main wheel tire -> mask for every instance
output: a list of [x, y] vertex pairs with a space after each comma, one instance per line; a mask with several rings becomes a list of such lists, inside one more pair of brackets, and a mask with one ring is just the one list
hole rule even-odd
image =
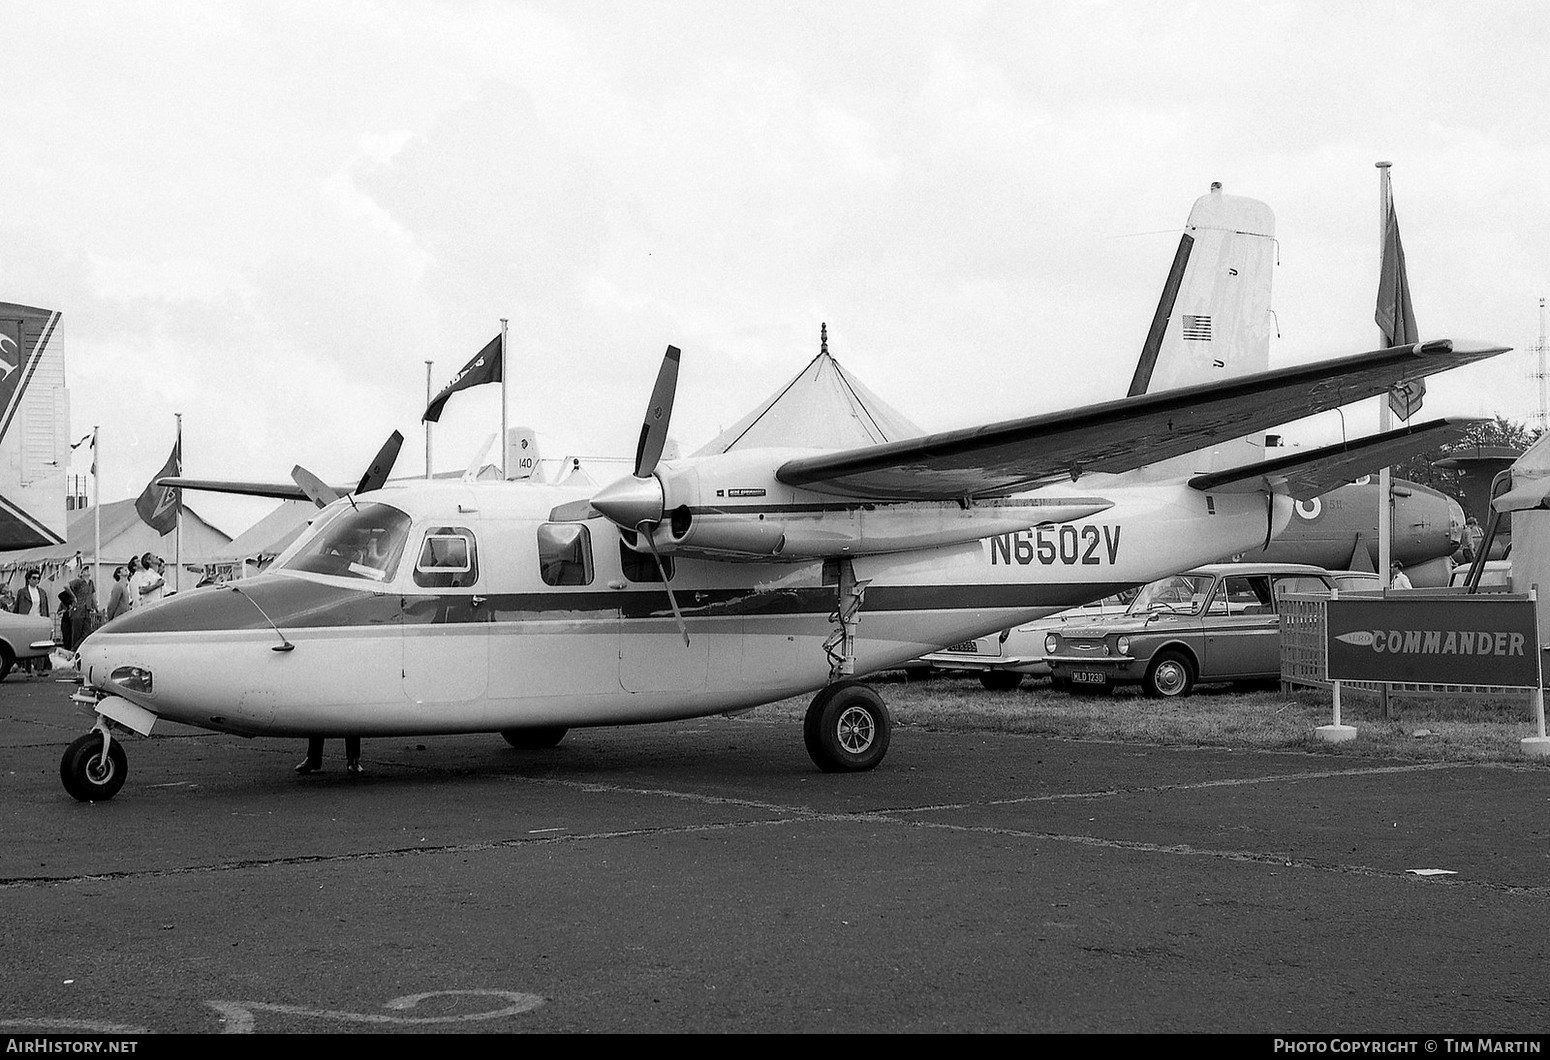
[[60, 764], [61, 779], [66, 790], [75, 799], [85, 802], [105, 801], [112, 798], [121, 788], [127, 776], [127, 756], [121, 743], [115, 740], [110, 743], [108, 753], [102, 754], [103, 734], [94, 731], [77, 739], [65, 751]]
[[891, 734], [891, 717], [880, 696], [868, 686], [858, 683], [842, 682], [820, 691], [811, 704], [804, 720], [804, 739], [810, 756], [823, 772], [850, 772], [871, 770], [885, 757]]
[[553, 748], [559, 744], [567, 733], [569, 728], [554, 726], [549, 727], [515, 728], [501, 731], [501, 736], [511, 747], [521, 750], [537, 750]]
[[986, 690], [1006, 692], [1015, 691], [1021, 686], [1024, 675], [1016, 671], [996, 670], [985, 670], [980, 673], [979, 681]]
[[1163, 651], [1156, 656], [1148, 670], [1144, 682], [1144, 688], [1147, 695], [1159, 698], [1177, 698], [1189, 695], [1195, 680], [1194, 666], [1187, 656], [1177, 651]]

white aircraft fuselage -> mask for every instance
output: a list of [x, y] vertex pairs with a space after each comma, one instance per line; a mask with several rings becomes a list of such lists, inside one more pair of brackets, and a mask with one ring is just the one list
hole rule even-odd
[[[738, 711], [823, 687], [833, 676], [824, 642], [836, 630], [836, 561], [768, 558], [742, 562], [671, 553], [672, 584], [689, 639], [686, 646], [650, 555], [623, 550], [620, 530], [606, 519], [550, 524], [551, 509], [582, 495], [577, 489], [535, 483], [424, 483], [391, 486], [328, 506], [305, 535], [263, 576], [179, 594], [103, 626], [82, 645], [79, 665], [89, 687], [110, 681], [124, 698], [155, 717], [248, 736], [413, 735], [639, 723]], [[1210, 495], [1180, 484], [1122, 485], [1086, 479], [1081, 488], [1051, 487], [1031, 494], [1059, 511], [1097, 492], [1113, 505], [1090, 518], [1035, 528], [1003, 526], [989, 537], [851, 558], [855, 579], [865, 585], [855, 642], [854, 671], [859, 674], [900, 665], [943, 644], [992, 632], [1264, 542], [1290, 519], [1292, 499], [1253, 493]], [[333, 574], [311, 549], [355, 515], [379, 505], [402, 513], [399, 555], [381, 568], [354, 563]], [[559, 577], [581, 583], [549, 584], [541, 567], [541, 530], [584, 526], [589, 556]], [[429, 537], [470, 537], [473, 562], [451, 579], [419, 568]], [[130, 708], [115, 719], [148, 732], [150, 719]], [[935, 504], [906, 504], [886, 507], [931, 512]]]

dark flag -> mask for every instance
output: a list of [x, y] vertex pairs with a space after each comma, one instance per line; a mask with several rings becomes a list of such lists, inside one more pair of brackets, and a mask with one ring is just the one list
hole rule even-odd
[[503, 379], [503, 352], [502, 337], [498, 335], [476, 355], [430, 403], [422, 417], [423, 421], [438, 422], [445, 403], [453, 393], [486, 383], [499, 382]]
[[181, 491], [174, 487], [157, 485], [157, 479], [181, 475], [181, 440], [175, 444], [166, 464], [153, 478], [136, 501], [136, 509], [141, 519], [163, 536], [172, 531], [176, 525], [181, 503]]
[[[1397, 217], [1391, 197], [1386, 193], [1384, 197], [1385, 206], [1384, 239], [1375, 319], [1389, 347], [1417, 343], [1419, 336], [1414, 317]], [[1419, 378], [1397, 385], [1389, 396], [1390, 408], [1402, 419], [1407, 419], [1420, 408], [1425, 391], [1425, 380]], [[1387, 175], [1385, 171], [1385, 193]]]

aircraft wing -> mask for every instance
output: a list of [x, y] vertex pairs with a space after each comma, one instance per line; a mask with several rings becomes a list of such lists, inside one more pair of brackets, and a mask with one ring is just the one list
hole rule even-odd
[[1439, 340], [1391, 348], [1043, 415], [787, 461], [775, 474], [781, 482], [817, 492], [880, 501], [936, 500], [1002, 496], [1087, 473], [1121, 473], [1383, 393], [1400, 381], [1427, 376], [1505, 352], [1510, 348]]
[[1301, 450], [1283, 457], [1196, 476], [1188, 481], [1190, 486], [1201, 491], [1226, 492], [1251, 492], [1266, 488], [1287, 493], [1299, 500], [1311, 499], [1386, 466], [1397, 464], [1415, 454], [1462, 440], [1471, 426], [1483, 421], [1470, 419], [1441, 419], [1385, 433], [1310, 450]]

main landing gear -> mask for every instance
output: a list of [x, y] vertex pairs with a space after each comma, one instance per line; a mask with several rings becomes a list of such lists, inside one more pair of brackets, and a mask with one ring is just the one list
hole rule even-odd
[[850, 560], [839, 561], [838, 606], [829, 618], [838, 628], [823, 644], [831, 662], [830, 683], [815, 695], [804, 718], [804, 741], [810, 757], [823, 772], [849, 772], [871, 770], [885, 757], [891, 734], [891, 717], [881, 697], [871, 688], [854, 677], [855, 638], [866, 582], [857, 582]]
[[60, 765], [62, 784], [71, 796], [82, 802], [105, 801], [113, 797], [122, 787], [127, 776], [127, 756], [121, 743], [113, 739], [105, 722], [73, 742], [63, 754]]

